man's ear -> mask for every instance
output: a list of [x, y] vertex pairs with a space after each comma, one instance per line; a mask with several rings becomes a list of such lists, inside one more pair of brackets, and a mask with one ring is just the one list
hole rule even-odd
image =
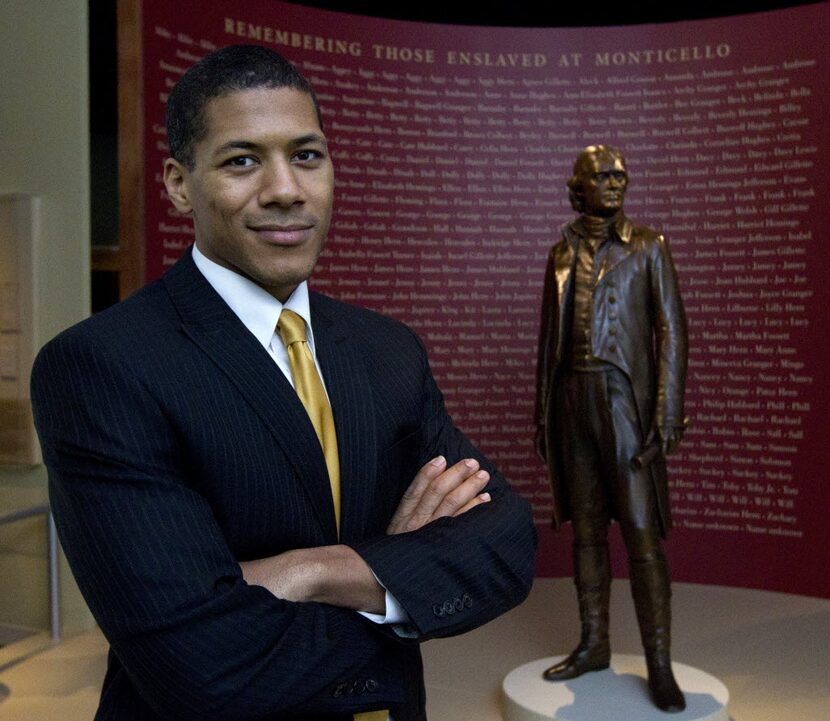
[[168, 158], [164, 160], [163, 172], [163, 177], [165, 186], [169, 197], [178, 211], [184, 215], [192, 211], [192, 206], [190, 202], [188, 191], [188, 170], [178, 161], [172, 158]]

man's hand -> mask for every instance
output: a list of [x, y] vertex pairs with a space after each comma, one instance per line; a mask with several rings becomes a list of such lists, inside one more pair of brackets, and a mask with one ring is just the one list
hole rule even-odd
[[[239, 563], [245, 580], [249, 584], [263, 586], [275, 596], [288, 601], [305, 602], [320, 602], [372, 613], [385, 614], [385, 593], [367, 564], [353, 549], [343, 544], [287, 551], [272, 557]], [[489, 493], [481, 493], [490, 478], [489, 473], [480, 469], [478, 461], [471, 459], [462, 460], [448, 469], [444, 457], [438, 457], [423, 466], [405, 493], [387, 530], [389, 535], [416, 530], [436, 518], [460, 515], [475, 506], [490, 501]]]
[[292, 550], [272, 557], [240, 563], [245, 581], [250, 584], [263, 586], [277, 597], [289, 601], [326, 603], [355, 610], [381, 614], [385, 613], [385, 592], [364, 560], [350, 547], [343, 545], [326, 546]]
[[422, 467], [406, 491], [387, 529], [389, 535], [413, 531], [438, 518], [459, 515], [482, 503], [490, 501], [489, 493], [481, 493], [491, 477], [488, 472], [481, 470], [478, 462], [474, 459], [465, 459], [448, 468], [446, 460], [443, 456], [439, 456]]

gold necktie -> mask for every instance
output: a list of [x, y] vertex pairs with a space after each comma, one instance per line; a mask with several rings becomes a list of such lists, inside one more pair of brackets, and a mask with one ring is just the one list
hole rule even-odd
[[283, 309], [279, 318], [277, 329], [286, 348], [296, 391], [309, 416], [322, 447], [329, 476], [336, 523], [339, 537], [340, 521], [340, 484], [339, 461], [335, 428], [331, 408], [307, 342], [305, 323], [302, 317], [290, 310]]
[[[336, 434], [330, 405], [307, 342], [305, 323], [302, 317], [290, 310], [283, 309], [276, 327], [286, 348], [296, 391], [310, 418], [323, 449], [329, 476], [338, 534], [340, 527], [340, 486], [339, 463]], [[388, 717], [388, 710], [354, 714], [354, 721], [386, 721]]]

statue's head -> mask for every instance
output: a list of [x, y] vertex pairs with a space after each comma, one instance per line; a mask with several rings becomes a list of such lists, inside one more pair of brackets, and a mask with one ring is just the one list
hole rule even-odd
[[616, 149], [603, 145], [591, 145], [582, 150], [575, 161], [572, 176], [567, 183], [571, 205], [577, 212], [597, 216], [608, 216], [613, 215], [622, 209], [624, 196], [628, 183], [628, 176], [623, 155]]

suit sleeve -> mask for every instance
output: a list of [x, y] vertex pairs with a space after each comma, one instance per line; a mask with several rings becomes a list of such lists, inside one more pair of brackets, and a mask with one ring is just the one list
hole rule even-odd
[[371, 665], [377, 699], [388, 707], [402, 701], [400, 654], [395, 652], [394, 642], [354, 612], [321, 604], [283, 602], [262, 588], [245, 584], [207, 500], [188, 485], [176, 432], [129, 358], [121, 357], [100, 338], [95, 342], [72, 330], [47, 346], [38, 356], [32, 373], [32, 395], [35, 418], [49, 475], [50, 497], [63, 546], [82, 592], [132, 686], [161, 718], [182, 721], [210, 721], [222, 719], [298, 719], [315, 714], [350, 713], [356, 703], [366, 704], [366, 698], [347, 697], [337, 691], [362, 668]]
[[414, 532], [366, 539], [352, 545], [409, 615], [419, 640], [458, 634], [475, 628], [505, 612], [525, 599], [532, 584], [536, 535], [529, 504], [514, 491], [494, 466], [454, 425], [444, 406], [443, 399], [430, 371], [423, 347], [418, 339], [420, 353], [422, 420], [418, 433], [419, 452], [416, 461], [401, 481], [411, 481], [420, 466], [439, 454], [444, 455], [450, 464], [467, 457], [475, 457], [492, 476], [488, 487], [492, 500], [456, 517], [438, 519]]

